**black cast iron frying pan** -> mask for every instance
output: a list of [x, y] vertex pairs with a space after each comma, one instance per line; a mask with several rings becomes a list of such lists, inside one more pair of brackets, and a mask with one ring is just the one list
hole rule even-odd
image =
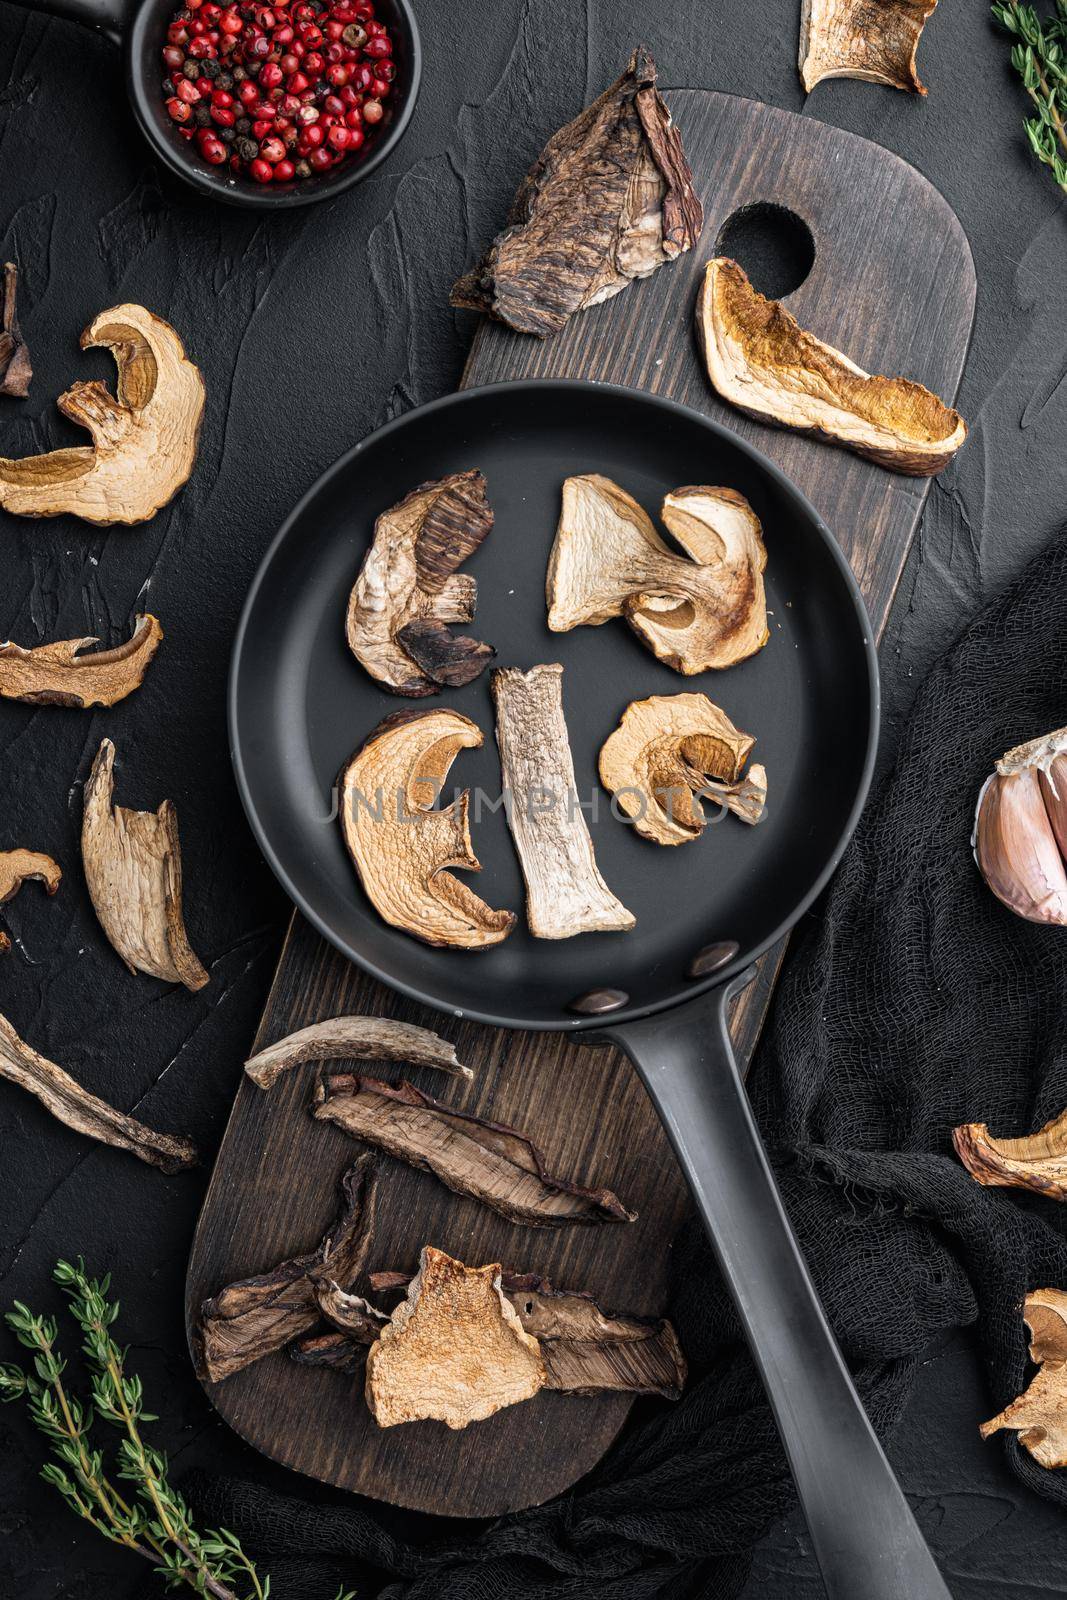
[[[831, 1600], [948, 1600], [946, 1591], [852, 1386], [790, 1229], [753, 1121], [728, 1037], [727, 1004], [756, 957], [774, 943], [813, 901], [837, 865], [866, 797], [878, 735], [878, 679], [874, 644], [858, 588], [837, 545], [808, 502], [765, 457], [709, 419], [662, 398], [586, 382], [525, 381], [462, 392], [410, 413], [373, 434], [326, 473], [289, 517], [257, 572], [238, 630], [229, 691], [234, 766], [249, 818], [271, 866], [301, 910], [338, 948], [383, 982], [430, 1006], [505, 1028], [579, 1030], [622, 1047], [643, 1078], [685, 1171], [769, 1392]], [[485, 472], [496, 526], [468, 568], [479, 580], [475, 635], [496, 644], [500, 664], [564, 663], [563, 696], [581, 800], [600, 803], [590, 825], [602, 874], [638, 919], [633, 932], [536, 941], [520, 924], [503, 944], [479, 953], [433, 949], [383, 924], [361, 892], [330, 803], [335, 774], [378, 721], [407, 703], [379, 690], [346, 649], [344, 607], [378, 515], [420, 482], [474, 466]], [[688, 483], [726, 484], [747, 494], [765, 527], [771, 642], [755, 658], [728, 671], [686, 680], [656, 661], [622, 621], [551, 635], [545, 621], [544, 580], [564, 476], [593, 470], [617, 480], [655, 517], [664, 492]], [[631, 699], [701, 689], [758, 739], [756, 754], [770, 773], [767, 818], [753, 829], [728, 816], [685, 847], [659, 848], [611, 816], [596, 780], [596, 753]], [[487, 676], [420, 705], [450, 704], [470, 716], [486, 734], [482, 749], [462, 752], [448, 781], [495, 798], [501, 789]], [[471, 883], [490, 905], [522, 911], [524, 890], [503, 814], [486, 811], [472, 829], [484, 872]], [[574, 999], [601, 988], [626, 994], [611, 1016], [575, 1013]], [[693, 959], [710, 945], [724, 947], [713, 970], [691, 977]]]
[[235, 206], [263, 211], [300, 207], [336, 197], [377, 169], [403, 136], [413, 112], [421, 75], [421, 52], [418, 30], [409, 0], [376, 0], [376, 15], [388, 26], [393, 40], [397, 74], [385, 106], [385, 115], [360, 152], [329, 171], [306, 180], [267, 186], [231, 175], [225, 166], [215, 167], [201, 158], [193, 143], [180, 138], [166, 111], [160, 85], [165, 74], [160, 59], [168, 21], [182, 0], [10, 0], [25, 9], [48, 12], [87, 25], [124, 46], [126, 88], [140, 128], [160, 162], [202, 194]]

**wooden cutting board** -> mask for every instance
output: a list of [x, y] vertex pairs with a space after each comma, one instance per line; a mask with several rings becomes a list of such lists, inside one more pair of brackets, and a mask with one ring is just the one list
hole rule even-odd
[[[476, 335], [463, 387], [526, 377], [580, 377], [653, 390], [709, 414], [759, 446], [806, 492], [838, 538], [859, 580], [876, 630], [881, 633], [929, 487], [928, 481], [897, 476], [846, 453], [744, 418], [718, 402], [702, 371], [692, 330], [697, 283], [728, 219], [752, 205], [783, 206], [807, 223], [815, 244], [815, 265], [787, 302], [800, 321], [867, 369], [916, 378], [950, 401], [957, 391], [974, 314], [975, 278], [967, 238], [945, 201], [913, 168], [869, 141], [812, 120], [734, 97], [689, 89], [666, 95], [682, 134], [707, 217], [698, 250], [571, 323], [545, 344], [486, 323]], [[428, 1241], [475, 1265], [493, 1261], [548, 1275], [558, 1286], [587, 1288], [607, 1308], [653, 1314], [665, 1309], [671, 1242], [687, 1209], [687, 1195], [653, 1109], [622, 1057], [560, 1036], [505, 1033], [430, 1012], [370, 981], [294, 914], [262, 1023], [250, 1052], [320, 1018], [354, 1011], [400, 1018], [433, 1028], [449, 1038], [476, 1075], [470, 1086], [425, 1071], [407, 1073], [413, 1083], [466, 1110], [523, 1127], [541, 1147], [551, 1170], [583, 1182], [610, 1185], [640, 1214], [633, 1226], [533, 1231], [517, 1227], [395, 1162], [387, 1161], [370, 1269], [411, 1269]], [[473, 1518], [543, 1502], [591, 1470], [614, 1438], [631, 1407], [625, 1396], [577, 1398], [547, 1393], [458, 1433], [430, 1421], [379, 1431], [366, 1410], [359, 1382], [276, 1355], [207, 1390], [217, 1410], [242, 1437], [270, 1458], [319, 1480], [414, 1509]], [[316, 1068], [297, 1068], [266, 1095], [242, 1078], [196, 1233], [188, 1275], [187, 1309], [190, 1331], [207, 1294], [316, 1245], [335, 1212], [337, 1179], [357, 1151], [336, 1129], [312, 1122], [305, 1111]], [[759, 1032], [783, 951], [765, 955], [734, 1016], [735, 1038], [747, 1061]]]

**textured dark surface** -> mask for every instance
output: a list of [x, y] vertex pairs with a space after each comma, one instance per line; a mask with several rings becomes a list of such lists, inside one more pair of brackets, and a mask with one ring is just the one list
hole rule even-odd
[[[204, 207], [157, 177], [122, 104], [118, 57], [98, 39], [0, 5], [0, 202], [3, 259], [17, 253], [26, 275], [21, 314], [36, 373], [29, 402], [2, 402], [0, 450], [13, 455], [71, 439], [51, 400], [75, 376], [108, 375], [106, 357], [77, 354], [76, 334], [101, 307], [134, 298], [174, 320], [204, 371], [211, 398], [198, 475], [186, 495], [145, 529], [99, 532], [69, 521], [35, 526], [0, 516], [0, 631], [24, 644], [94, 631], [114, 643], [139, 605], [151, 604], [168, 630], [160, 656], [139, 696], [103, 715], [1, 705], [3, 844], [49, 849], [69, 871], [55, 901], [29, 886], [3, 915], [17, 945], [0, 972], [0, 1007], [32, 1042], [148, 1121], [196, 1136], [210, 1160], [279, 945], [285, 908], [251, 844], [229, 775], [223, 717], [224, 669], [236, 611], [260, 552], [288, 507], [343, 447], [395, 412], [456, 385], [471, 320], [443, 309], [446, 288], [496, 228], [521, 169], [551, 131], [615, 74], [638, 35], [653, 45], [665, 84], [719, 87], [798, 109], [795, 0], [776, 0], [756, 14], [746, 0], [680, 0], [655, 18], [631, 1], [576, 10], [543, 0], [479, 0], [462, 10], [430, 0], [420, 8], [428, 75], [411, 131], [389, 167], [336, 206], [266, 222]], [[978, 318], [960, 403], [973, 428], [968, 448], [935, 486], [884, 648], [888, 751], [915, 682], [975, 608], [1050, 537], [1067, 508], [1063, 198], [1023, 153], [1019, 98], [983, 5], [945, 2], [929, 24], [919, 58], [927, 102], [861, 84], [825, 83], [811, 97], [809, 113], [868, 135], [916, 163], [944, 193], [966, 227], [979, 271]], [[166, 1179], [69, 1135], [4, 1085], [0, 1295], [46, 1302], [46, 1271], [57, 1254], [83, 1251], [96, 1268], [114, 1268], [134, 1356], [162, 1413], [159, 1433], [181, 1471], [195, 1464], [266, 1473], [212, 1415], [186, 1364], [180, 1312], [185, 1256], [207, 1172]], [[964, 1343], [928, 1367], [893, 1450], [960, 1597], [1059, 1593], [1065, 1554], [1061, 1514], [1024, 1493], [973, 1433], [990, 1400]], [[76, 842], [81, 784], [105, 728], [118, 743], [120, 802], [153, 806], [167, 794], [177, 803], [188, 878], [187, 921], [213, 983], [195, 997], [128, 976], [101, 938], [80, 880]], [[77, 1525], [34, 1479], [40, 1448], [19, 1413], [0, 1414], [0, 1595], [132, 1596], [143, 1575]], [[752, 1593], [818, 1594], [797, 1523], [763, 1549]]]

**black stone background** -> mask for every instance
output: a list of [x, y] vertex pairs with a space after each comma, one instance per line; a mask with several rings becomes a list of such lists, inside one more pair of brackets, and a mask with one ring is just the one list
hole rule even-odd
[[[225, 673], [237, 611], [265, 544], [296, 499], [341, 451], [385, 419], [454, 387], [475, 323], [445, 307], [448, 285], [497, 227], [519, 176], [546, 137], [616, 74], [638, 38], [653, 46], [665, 85], [713, 87], [766, 100], [856, 130], [910, 159], [942, 190], [965, 224], [979, 272], [978, 318], [960, 401], [973, 432], [959, 460], [935, 483], [882, 652], [887, 708], [884, 757], [929, 661], [1062, 524], [1067, 506], [1067, 293], [1064, 198], [1024, 151], [1021, 97], [983, 0], [941, 0], [919, 52], [928, 100], [856, 83], [824, 83], [804, 107], [795, 65], [798, 0], [663, 0], [651, 7], [628, 0], [417, 0], [428, 66], [413, 126], [385, 170], [331, 206], [262, 220], [197, 200], [156, 171], [123, 102], [117, 51], [90, 33], [0, 3], [0, 260], [17, 257], [25, 273], [20, 307], [36, 370], [28, 402], [0, 401], [0, 452], [15, 456], [75, 440], [52, 401], [73, 378], [113, 375], [102, 351], [79, 356], [76, 335], [98, 310], [134, 299], [173, 321], [205, 375], [210, 400], [196, 475], [182, 496], [145, 528], [98, 530], [70, 519], [35, 524], [0, 514], [0, 634], [26, 644], [87, 633], [117, 643], [140, 607], [160, 615], [167, 638], [141, 692], [107, 713], [0, 705], [0, 847], [29, 846], [55, 854], [66, 875], [54, 902], [30, 885], [0, 915], [16, 944], [0, 968], [0, 1007], [22, 1034], [97, 1090], [161, 1128], [195, 1135], [206, 1161], [196, 1173], [168, 1178], [65, 1131], [16, 1088], [0, 1083], [0, 1301], [53, 1305], [47, 1274], [57, 1256], [83, 1253], [94, 1271], [113, 1271], [133, 1365], [143, 1373], [177, 1477], [197, 1465], [302, 1486], [249, 1452], [214, 1416], [189, 1370], [181, 1320], [185, 1261], [202, 1193], [279, 947], [288, 908], [253, 845], [231, 779], [224, 722]], [[992, 1407], [968, 1336], [932, 1353], [891, 1451], [959, 1600], [1029, 1600], [1067, 1592], [1067, 1533], [1060, 1513], [1020, 1489], [974, 1428]], [[78, 867], [82, 782], [105, 731], [119, 746], [118, 800], [145, 808], [172, 796], [180, 817], [191, 938], [212, 976], [196, 997], [126, 973], [97, 927]], [[14, 1406], [0, 1413], [0, 1595], [7, 1599], [131, 1597], [144, 1581], [140, 1565], [83, 1528], [36, 1478], [42, 1444]], [[798, 1515], [774, 1529], [756, 1556], [751, 1595], [817, 1597], [821, 1592]]]

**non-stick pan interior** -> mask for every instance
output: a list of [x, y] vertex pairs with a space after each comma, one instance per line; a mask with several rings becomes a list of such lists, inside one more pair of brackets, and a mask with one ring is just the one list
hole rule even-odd
[[[521, 1027], [574, 1027], [582, 1020], [567, 1009], [574, 996], [601, 986], [626, 991], [631, 1011], [660, 1007], [696, 991], [685, 971], [697, 951], [715, 941], [737, 941], [741, 951], [731, 970], [773, 941], [817, 890], [837, 858], [865, 789], [876, 727], [876, 665], [862, 604], [837, 548], [799, 493], [737, 439], [695, 413], [653, 397], [594, 384], [517, 383], [462, 393], [391, 423], [338, 463], [295, 511], [268, 554], [250, 594], [238, 638], [231, 688], [231, 724], [237, 774], [251, 819], [271, 864], [295, 901], [337, 946], [387, 981], [442, 1009]], [[478, 581], [478, 609], [471, 633], [496, 645], [498, 665], [564, 664], [563, 692], [580, 800], [584, 802], [600, 867], [611, 888], [638, 917], [634, 931], [549, 941], [532, 938], [523, 924], [523, 883], [503, 812], [491, 810], [501, 788], [488, 674], [465, 688], [413, 703], [380, 690], [347, 649], [344, 631], [346, 601], [379, 514], [423, 481], [475, 466], [486, 475], [495, 529], [468, 566]], [[556, 635], [547, 629], [544, 584], [565, 476], [593, 471], [614, 478], [656, 518], [664, 492], [687, 484], [729, 485], [747, 495], [763, 522], [771, 641], [755, 658], [729, 670], [685, 679], [658, 662], [621, 620]], [[347, 855], [331, 797], [342, 764], [381, 718], [403, 707], [451, 705], [473, 719], [486, 735], [482, 749], [460, 752], [450, 778], [486, 801], [472, 820], [473, 844], [485, 870], [466, 881], [490, 904], [520, 912], [518, 927], [503, 944], [481, 953], [433, 949], [383, 924], [365, 897]], [[753, 828], [728, 815], [691, 843], [668, 849], [646, 841], [613, 815], [597, 779], [597, 753], [631, 699], [702, 690], [758, 741], [754, 757], [768, 768], [769, 797], [765, 821]]]

